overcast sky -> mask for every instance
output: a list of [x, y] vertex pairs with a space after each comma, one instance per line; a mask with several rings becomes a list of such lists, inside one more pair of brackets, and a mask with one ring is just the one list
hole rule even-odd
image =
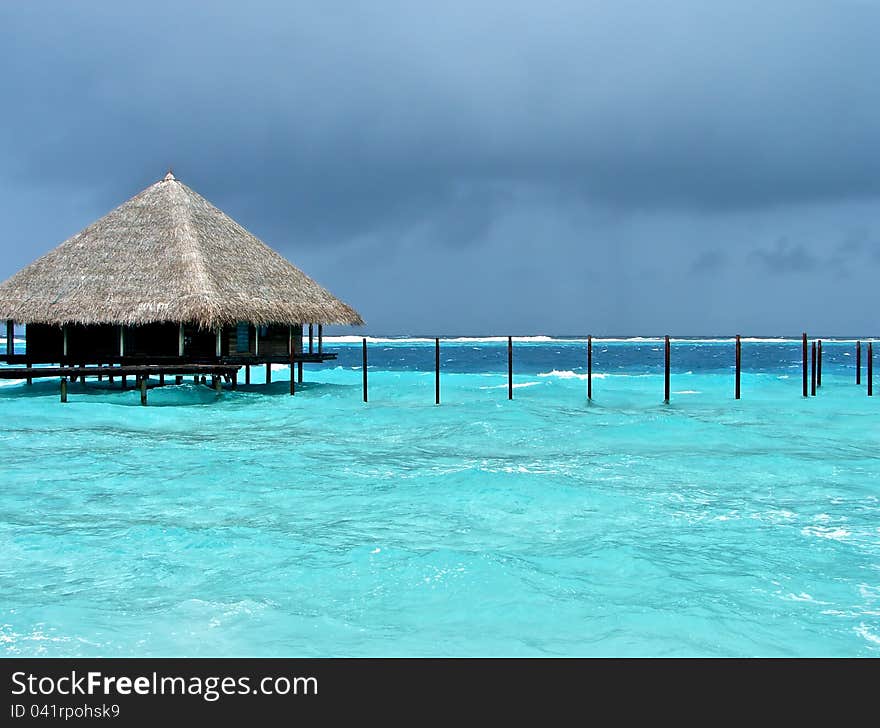
[[878, 334], [880, 284], [880, 1], [866, 0], [532, 2], [209, 2], [33, 2], [0, 3], [0, 280], [11, 274], [164, 175], [167, 168], [364, 315], [369, 333], [794, 334]]

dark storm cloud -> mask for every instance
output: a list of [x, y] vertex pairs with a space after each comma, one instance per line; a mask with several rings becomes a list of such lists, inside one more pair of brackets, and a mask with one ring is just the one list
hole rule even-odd
[[[156, 179], [172, 164], [181, 178], [362, 308], [371, 322], [394, 327], [404, 314], [377, 293], [412, 276], [420, 280], [407, 326], [454, 326], [483, 303], [499, 317], [541, 327], [551, 311], [614, 300], [609, 326], [618, 330], [648, 322], [625, 295], [645, 295], [673, 262], [685, 273], [725, 272], [740, 258], [727, 251], [759, 249], [743, 257], [771, 276], [826, 258], [811, 245], [836, 247], [846, 236], [833, 209], [880, 198], [880, 5], [874, 2], [622, 2], [347, 3], [5, 3], [0, 6], [0, 95], [6, 109], [0, 141], [0, 184], [11, 207], [0, 221], [9, 272]], [[791, 248], [778, 247], [810, 209], [818, 209], [825, 234]], [[548, 285], [540, 301], [522, 302], [521, 287], [501, 280], [503, 270], [516, 281], [530, 274]], [[667, 312], [690, 316], [691, 284], [683, 286]], [[450, 277], [471, 299], [458, 308], [446, 295]], [[602, 278], [584, 291], [582, 276], [602, 270]], [[717, 311], [693, 321], [713, 329]], [[575, 319], [547, 324], [570, 332]], [[771, 227], [754, 236], [757, 218]], [[498, 305], [505, 295], [522, 303]], [[24, 239], [40, 249], [18, 249]]]

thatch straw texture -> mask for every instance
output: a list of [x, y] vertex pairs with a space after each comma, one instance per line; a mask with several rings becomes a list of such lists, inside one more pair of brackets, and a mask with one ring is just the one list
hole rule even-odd
[[76, 324], [106, 323], [132, 325], [160, 322], [186, 322], [209, 328], [243, 322], [261, 325], [273, 323], [363, 324], [361, 316], [171, 174], [162, 179], [0, 284], [0, 319], [12, 319], [19, 323]]

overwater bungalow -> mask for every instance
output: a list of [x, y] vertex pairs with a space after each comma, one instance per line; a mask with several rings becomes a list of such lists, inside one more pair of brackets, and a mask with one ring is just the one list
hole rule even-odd
[[[203, 366], [214, 374], [234, 375], [241, 366], [265, 365], [269, 375], [271, 363], [298, 364], [300, 382], [303, 362], [322, 362], [336, 357], [322, 348], [324, 324], [363, 325], [361, 316], [169, 172], [166, 176], [0, 284], [0, 321], [6, 319], [7, 342], [12, 342], [15, 324], [25, 324], [25, 347], [22, 353], [9, 346], [4, 360], [11, 365], [24, 365], [28, 377], [41, 375], [32, 365], [56, 365], [60, 368], [85, 367], [89, 374], [112, 365], [128, 370], [138, 366], [164, 374], [199, 372]], [[305, 326], [309, 332], [307, 349], [303, 344]]]

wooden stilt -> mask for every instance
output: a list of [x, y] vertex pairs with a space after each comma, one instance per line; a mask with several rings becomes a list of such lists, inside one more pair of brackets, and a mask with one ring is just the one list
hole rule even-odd
[[195, 375], [193, 378], [193, 383], [195, 384], [199, 384], [200, 379], [199, 375]]
[[266, 363], [266, 384], [271, 384], [271, 363], [267, 362]]
[[811, 396], [816, 396], [816, 376], [817, 372], [816, 349], [816, 341], [813, 341], [811, 345]]
[[367, 369], [368, 365], [367, 344], [366, 338], [363, 338], [362, 343], [362, 359], [363, 381], [363, 401], [368, 402], [368, 376]]
[[122, 375], [121, 380], [121, 389], [123, 390], [127, 390], [127, 375]]
[[435, 404], [440, 405], [440, 346], [439, 339], [438, 336], [435, 340]]
[[298, 380], [298, 384], [303, 382], [303, 362], [299, 361], [297, 366], [298, 372], [297, 376]]
[[175, 384], [180, 386], [183, 382], [183, 376], [181, 375], [176, 375], [175, 378]]
[[296, 383], [294, 362], [291, 359], [290, 366], [290, 394], [291, 396], [295, 395], [296, 387]]
[[[103, 379], [103, 376], [104, 375], [100, 374], [98, 376], [98, 380], [100, 383]], [[98, 362], [98, 366], [100, 367], [104, 365], [100, 362]]]
[[245, 365], [245, 383], [246, 385], [250, 385], [251, 381], [250, 365], [248, 364], [249, 365]]
[[508, 396], [509, 400], [513, 400], [513, 357], [512, 336], [508, 336]]
[[665, 337], [665, 357], [664, 380], [664, 400], [667, 405], [670, 401], [671, 388], [670, 365], [671, 354], [670, 339], [667, 334]]
[[314, 350], [313, 345], [314, 324], [309, 324], [309, 353], [313, 353]]
[[68, 382], [67, 377], [62, 377], [60, 385], [60, 401], [63, 403], [67, 403], [68, 399]]
[[870, 340], [867, 345], [867, 368], [866, 372], [867, 378], [867, 392], [868, 396], [873, 396], [873, 360], [872, 343]]
[[802, 335], [802, 381], [803, 397], [809, 397], [808, 380], [808, 343], [807, 334], [805, 331]]
[[820, 339], [817, 343], [817, 355], [818, 359], [817, 370], [817, 388], [820, 388], [822, 383], [822, 340]]
[[318, 328], [318, 353], [321, 354], [323, 350], [323, 325], [319, 323]]
[[238, 382], [238, 370], [234, 370], [231, 375], [231, 390], [237, 390]]
[[160, 372], [159, 377], [159, 386], [164, 386], [165, 384], [165, 374]]
[[140, 401], [142, 406], [147, 406], [147, 376], [142, 376], [144, 377], [140, 377]]
[[737, 333], [736, 338], [735, 369], [736, 369], [735, 377], [735, 399], [739, 400], [741, 397], [741, 336]]
[[855, 381], [858, 386], [861, 382], [861, 354], [862, 350], [861, 341], [859, 340], [856, 345], [856, 377]]
[[14, 321], [10, 318], [6, 323], [6, 351], [7, 361], [9, 361], [9, 357], [14, 356]]
[[587, 392], [588, 400], [592, 401], [592, 336], [589, 334], [587, 342]]
[[[32, 385], [33, 379], [32, 381], [32, 377], [28, 376], [26, 380], [26, 384], [28, 385]], [[32, 365], [31, 362], [26, 362], [26, 367], [30, 369]]]

